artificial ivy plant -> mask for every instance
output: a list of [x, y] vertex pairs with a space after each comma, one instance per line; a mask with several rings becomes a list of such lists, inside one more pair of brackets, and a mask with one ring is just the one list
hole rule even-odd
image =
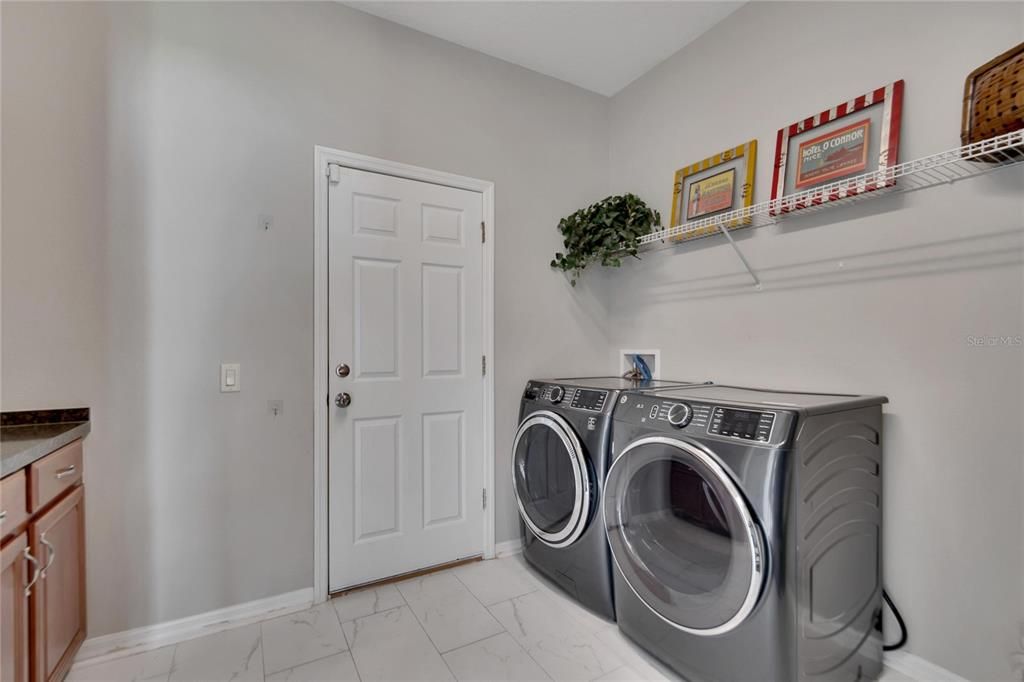
[[651, 232], [653, 228], [660, 225], [660, 213], [648, 207], [644, 201], [634, 194], [624, 194], [608, 197], [586, 208], [580, 210], [560, 220], [558, 228], [563, 237], [565, 252], [557, 252], [550, 266], [571, 273], [571, 282], [574, 287], [582, 271], [589, 263], [598, 262], [603, 266], [620, 267], [622, 255], [637, 256], [639, 246], [638, 239]]

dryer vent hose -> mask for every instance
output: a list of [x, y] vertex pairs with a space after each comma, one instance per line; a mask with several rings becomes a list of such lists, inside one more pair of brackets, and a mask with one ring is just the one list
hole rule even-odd
[[891, 651], [899, 649], [903, 647], [907, 641], [908, 633], [906, 625], [901, 614], [886, 591], [883, 588], [882, 595], [884, 600], [890, 609], [900, 629], [900, 638], [895, 644], [883, 644], [883, 651]]

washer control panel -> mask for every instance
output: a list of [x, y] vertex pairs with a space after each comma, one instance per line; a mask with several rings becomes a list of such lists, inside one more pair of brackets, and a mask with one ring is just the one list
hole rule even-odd
[[604, 411], [608, 403], [609, 391], [557, 385], [534, 382], [529, 382], [523, 395], [523, 399], [536, 401], [553, 405], [567, 406], [582, 411], [599, 413]]
[[587, 389], [576, 389], [571, 400], [571, 407], [584, 410], [599, 412], [603, 411], [608, 395], [607, 391]]

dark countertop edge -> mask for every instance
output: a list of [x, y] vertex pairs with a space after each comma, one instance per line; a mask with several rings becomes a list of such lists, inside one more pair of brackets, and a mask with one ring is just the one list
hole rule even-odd
[[35, 410], [7, 411], [0, 413], [0, 427], [11, 427], [33, 425], [90, 422], [90, 409], [86, 407], [78, 407], [76, 408], [66, 408]]
[[[91, 430], [91, 422], [86, 421], [74, 423], [67, 423], [68, 428], [51, 438], [43, 440], [22, 451], [4, 458], [0, 462], [0, 478], [4, 478], [24, 468], [60, 448], [78, 439], [85, 437]], [[7, 428], [17, 428], [15, 425]]]

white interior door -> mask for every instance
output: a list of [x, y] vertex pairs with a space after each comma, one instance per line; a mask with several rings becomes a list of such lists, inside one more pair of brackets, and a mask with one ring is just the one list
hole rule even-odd
[[[328, 189], [329, 255], [329, 355], [331, 363], [329, 421], [329, 589], [333, 591], [483, 553], [483, 494], [482, 260], [481, 227], [483, 200], [481, 193], [335, 166]], [[346, 407], [336, 406], [336, 397], [346, 392], [352, 399]], [[334, 369], [341, 364], [349, 365], [349, 375], [341, 378]]]

